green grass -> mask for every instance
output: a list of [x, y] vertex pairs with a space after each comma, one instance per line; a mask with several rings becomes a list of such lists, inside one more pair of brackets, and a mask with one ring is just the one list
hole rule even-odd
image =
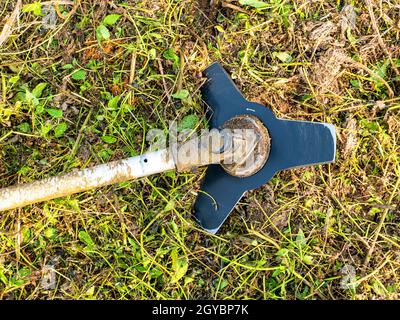
[[[148, 1], [110, 1], [106, 4], [88, 0], [75, 1], [76, 5], [60, 5], [55, 29], [43, 29], [43, 20], [32, 1], [24, 0], [19, 25], [14, 21], [12, 32], [0, 48], [0, 186], [4, 187], [139, 154], [147, 149], [146, 134], [152, 128], [167, 130], [169, 121], [191, 117], [200, 121], [191, 125], [196, 131], [206, 126], [199, 89], [204, 81], [200, 72], [212, 62], [218, 60], [225, 66], [247, 98], [267, 105], [281, 118], [331, 122], [336, 126], [338, 146], [336, 163], [281, 172], [262, 188], [246, 193], [217, 236], [206, 234], [194, 222], [190, 212], [205, 169], [190, 173], [165, 173], [3, 213], [0, 217], [0, 297], [4, 299], [188, 299], [395, 299], [400, 297], [400, 219], [400, 169], [399, 26], [395, 0], [383, 2], [381, 7], [369, 1], [310, 1], [266, 0], [260, 9], [233, 1], [187, 1], [170, 0]], [[0, 31], [17, 4], [17, 0], [5, 0], [0, 6]], [[353, 5], [356, 24], [352, 25], [352, 10], [346, 4]]]

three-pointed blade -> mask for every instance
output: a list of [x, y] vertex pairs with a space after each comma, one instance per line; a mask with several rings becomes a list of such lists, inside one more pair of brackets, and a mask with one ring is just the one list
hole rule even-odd
[[209, 122], [211, 128], [218, 128], [226, 121], [238, 115], [249, 114], [253, 115], [260, 119], [268, 130], [271, 140], [271, 147], [269, 157], [263, 168], [255, 174], [246, 178], [233, 177], [226, 173], [220, 165], [213, 165], [209, 166], [194, 206], [195, 216], [202, 227], [212, 233], [216, 233], [235, 206], [247, 190], [255, 189], [269, 181], [277, 171], [293, 168], [332, 162], [335, 158], [336, 146], [335, 130], [333, 125], [321, 123], [277, 119], [268, 107], [245, 100], [228, 75], [219, 63], [215, 63], [205, 70], [205, 74], [208, 79], [202, 90], [203, 98], [209, 108], [210, 117]]
[[194, 207], [195, 213], [195, 217], [204, 229], [211, 233], [216, 233], [240, 199], [247, 190], [242, 184], [238, 183], [239, 178], [227, 174], [220, 165], [210, 165], [207, 169], [206, 175], [202, 183], [201, 190], [198, 194]]

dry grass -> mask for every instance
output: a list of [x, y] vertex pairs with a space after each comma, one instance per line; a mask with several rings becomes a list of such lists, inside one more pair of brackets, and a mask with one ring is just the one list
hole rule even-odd
[[[15, 18], [0, 48], [0, 187], [23, 182], [141, 153], [146, 149], [145, 134], [150, 128], [166, 128], [168, 121], [193, 114], [202, 119], [205, 113], [198, 88], [202, 85], [201, 71], [212, 61], [221, 60], [248, 99], [266, 104], [281, 118], [331, 122], [337, 127], [338, 153], [334, 164], [282, 172], [261, 189], [247, 193], [217, 236], [207, 235], [197, 227], [191, 217], [190, 210], [204, 170], [188, 174], [168, 173], [133, 182], [113, 186], [0, 214], [0, 297], [4, 299], [89, 299], [187, 298], [328, 299], [400, 299], [400, 164], [399, 31], [400, 1], [308, 1], [266, 0], [267, 6], [261, 9], [241, 5], [239, 1], [148, 0], [138, 1], [64, 1], [56, 7], [56, 1], [41, 1], [55, 8], [56, 24], [43, 26], [44, 17], [28, 10], [33, 1], [23, 0], [19, 21]], [[0, 30], [7, 26], [18, 1], [6, 0], [0, 3]], [[96, 32], [108, 14], [122, 15], [114, 25], [107, 26], [111, 39], [98, 41]], [[181, 101], [170, 96], [182, 89], [190, 90], [190, 98]]]

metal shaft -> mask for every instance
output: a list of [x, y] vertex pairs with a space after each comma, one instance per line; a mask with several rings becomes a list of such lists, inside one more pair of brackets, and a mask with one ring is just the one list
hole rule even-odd
[[112, 162], [58, 176], [52, 177], [29, 183], [12, 186], [0, 190], [0, 211], [8, 210], [77, 193], [112, 184], [136, 179], [171, 170], [185, 171], [195, 167], [216, 163], [220, 163], [225, 159], [231, 159], [236, 151], [236, 158], [241, 158], [254, 148], [254, 141], [244, 135], [238, 136], [215, 130], [211, 130], [206, 134], [183, 143], [175, 145], [167, 149], [146, 153], [140, 156]]
[[140, 178], [162, 172], [175, 169], [175, 163], [168, 150], [163, 150], [147, 153], [139, 156], [112, 162], [58, 176], [52, 177], [29, 183], [17, 185], [8, 188], [0, 189], [0, 211], [13, 209], [35, 203], [49, 200], [89, 190], [95, 188], [121, 182]]

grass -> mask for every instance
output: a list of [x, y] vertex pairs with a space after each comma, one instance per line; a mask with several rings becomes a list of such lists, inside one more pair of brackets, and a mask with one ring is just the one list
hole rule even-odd
[[[165, 173], [3, 213], [0, 217], [0, 298], [5, 299], [254, 299], [400, 299], [400, 204], [399, 31], [398, 1], [311, 1], [271, 0], [260, 2], [227, 1], [158, 0], [96, 2], [91, 0], [65, 1], [57, 7], [54, 1], [22, 1], [19, 22], [9, 19], [19, 1], [5, 0], [0, 4], [0, 30], [9, 22], [13, 26], [0, 48], [0, 186], [4, 187], [138, 154], [147, 149], [146, 134], [152, 127], [165, 130], [170, 120], [186, 120], [191, 129], [199, 130], [206, 125], [199, 89], [203, 82], [201, 71], [214, 60], [221, 61], [247, 98], [267, 105], [281, 118], [328, 122], [336, 125], [338, 146], [336, 163], [281, 172], [262, 188], [246, 193], [217, 236], [206, 234], [192, 220], [191, 209], [205, 169], [190, 173]], [[52, 26], [42, 13], [46, 3], [57, 9], [55, 22]]]

